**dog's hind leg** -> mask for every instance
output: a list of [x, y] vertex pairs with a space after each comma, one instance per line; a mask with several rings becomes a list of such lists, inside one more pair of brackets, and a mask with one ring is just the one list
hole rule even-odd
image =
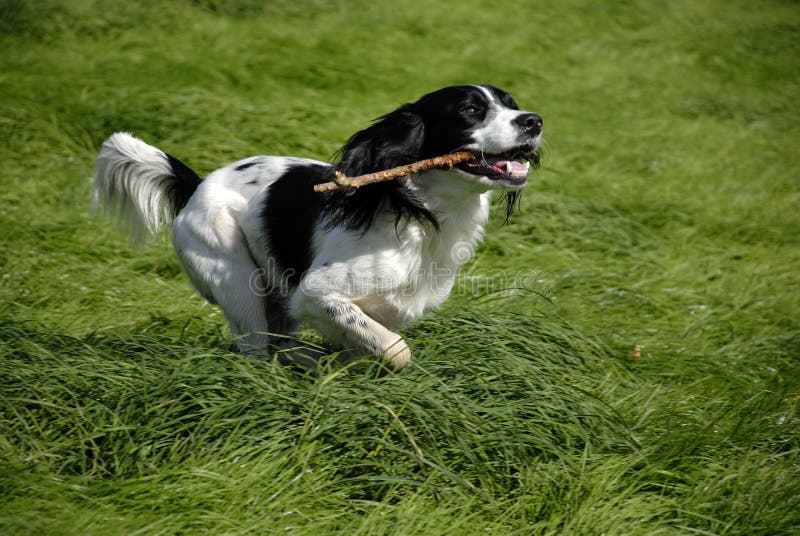
[[[315, 366], [319, 357], [325, 353], [302, 345], [295, 337], [299, 324], [288, 315], [283, 298], [280, 294], [266, 287], [263, 281], [263, 272], [248, 255], [229, 256], [216, 261], [214, 270], [204, 272], [208, 277], [202, 282], [207, 290], [200, 292], [210, 301], [220, 306], [229, 325], [239, 351], [248, 355], [264, 357], [274, 354], [282, 364], [298, 364], [309, 367]], [[192, 278], [198, 290], [200, 285]]]
[[[281, 363], [297, 363], [308, 366], [314, 366], [318, 357], [324, 353], [303, 347], [294, 336], [299, 324], [288, 315], [284, 295], [271, 288], [270, 277], [274, 275], [259, 267], [253, 257], [237, 220], [239, 212], [225, 206], [205, 211], [193, 210], [191, 205], [177, 217], [173, 230], [173, 243], [180, 262], [192, 283], [199, 293], [210, 302], [219, 305], [228, 323], [239, 350], [247, 355], [266, 356], [276, 352]], [[216, 200], [223, 199], [224, 192]]]
[[[220, 306], [229, 324], [239, 350], [249, 355], [269, 355], [269, 330], [261, 280], [262, 274], [252, 257], [232, 211], [224, 207], [204, 213], [191, 210], [191, 202], [189, 209], [181, 213], [176, 220], [172, 235], [174, 248], [184, 270], [199, 293], [210, 302]], [[212, 226], [207, 225], [208, 220], [212, 222]]]
[[218, 280], [219, 285], [215, 290], [215, 301], [221, 308], [230, 326], [231, 332], [240, 351], [246, 355], [266, 356], [271, 353], [270, 345], [273, 341], [270, 335], [270, 327], [263, 298], [256, 283], [259, 276], [259, 271], [255, 264], [248, 263], [229, 267], [224, 280]]
[[278, 360], [285, 365], [298, 364], [307, 367], [313, 367], [317, 365], [319, 358], [327, 353], [324, 349], [311, 346], [300, 341], [296, 336], [299, 326], [299, 322], [289, 316], [285, 295], [274, 289], [265, 293], [264, 298], [264, 304], [267, 322], [270, 330], [272, 348], [276, 353]]

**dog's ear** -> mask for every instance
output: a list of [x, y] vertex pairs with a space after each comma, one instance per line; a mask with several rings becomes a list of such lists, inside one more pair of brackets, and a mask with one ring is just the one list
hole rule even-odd
[[396, 110], [380, 118], [371, 126], [353, 135], [342, 149], [339, 170], [348, 176], [357, 176], [411, 163], [421, 159], [421, 152], [424, 136], [424, 121], [414, 110], [412, 104], [405, 104]]

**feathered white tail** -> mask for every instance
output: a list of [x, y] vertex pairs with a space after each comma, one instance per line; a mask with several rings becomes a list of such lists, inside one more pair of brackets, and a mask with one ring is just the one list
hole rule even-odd
[[195, 172], [173, 157], [127, 133], [120, 132], [114, 134], [104, 142], [96, 162], [93, 195], [93, 206], [109, 214], [115, 214], [123, 225], [127, 227], [136, 241], [142, 241], [148, 233], [157, 234], [163, 226], [170, 224], [185, 205], [200, 183], [200, 179]]

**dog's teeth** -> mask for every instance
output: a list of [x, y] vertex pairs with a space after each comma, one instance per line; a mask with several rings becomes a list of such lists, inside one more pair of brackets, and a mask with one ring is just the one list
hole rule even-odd
[[510, 175], [511, 173], [512, 175], [513, 168], [510, 162], [506, 162], [505, 165], [505, 173]]

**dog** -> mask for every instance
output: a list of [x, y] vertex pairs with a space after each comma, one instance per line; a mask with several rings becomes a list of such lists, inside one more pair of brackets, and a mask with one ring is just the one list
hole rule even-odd
[[[262, 356], [276, 353], [281, 361], [313, 365], [324, 351], [303, 346], [295, 335], [303, 322], [317, 330], [325, 340], [348, 355], [370, 353], [395, 370], [411, 362], [411, 349], [396, 331], [440, 306], [450, 294], [458, 269], [471, 258], [483, 236], [493, 190], [505, 191], [507, 220], [525, 183], [530, 167], [538, 165], [543, 123], [539, 114], [520, 110], [512, 95], [491, 85], [460, 85], [436, 90], [383, 116], [349, 138], [334, 164], [304, 158], [277, 156], [253, 156], [214, 171], [203, 180], [181, 161], [123, 131], [105, 140], [96, 163], [93, 194], [94, 206], [118, 216], [138, 240], [171, 226], [174, 251], [194, 287], [208, 301], [221, 307], [241, 353]], [[435, 169], [362, 187], [316, 193], [313, 185], [333, 180], [336, 171], [352, 177], [458, 151], [471, 151], [476, 158], [447, 169]]]

